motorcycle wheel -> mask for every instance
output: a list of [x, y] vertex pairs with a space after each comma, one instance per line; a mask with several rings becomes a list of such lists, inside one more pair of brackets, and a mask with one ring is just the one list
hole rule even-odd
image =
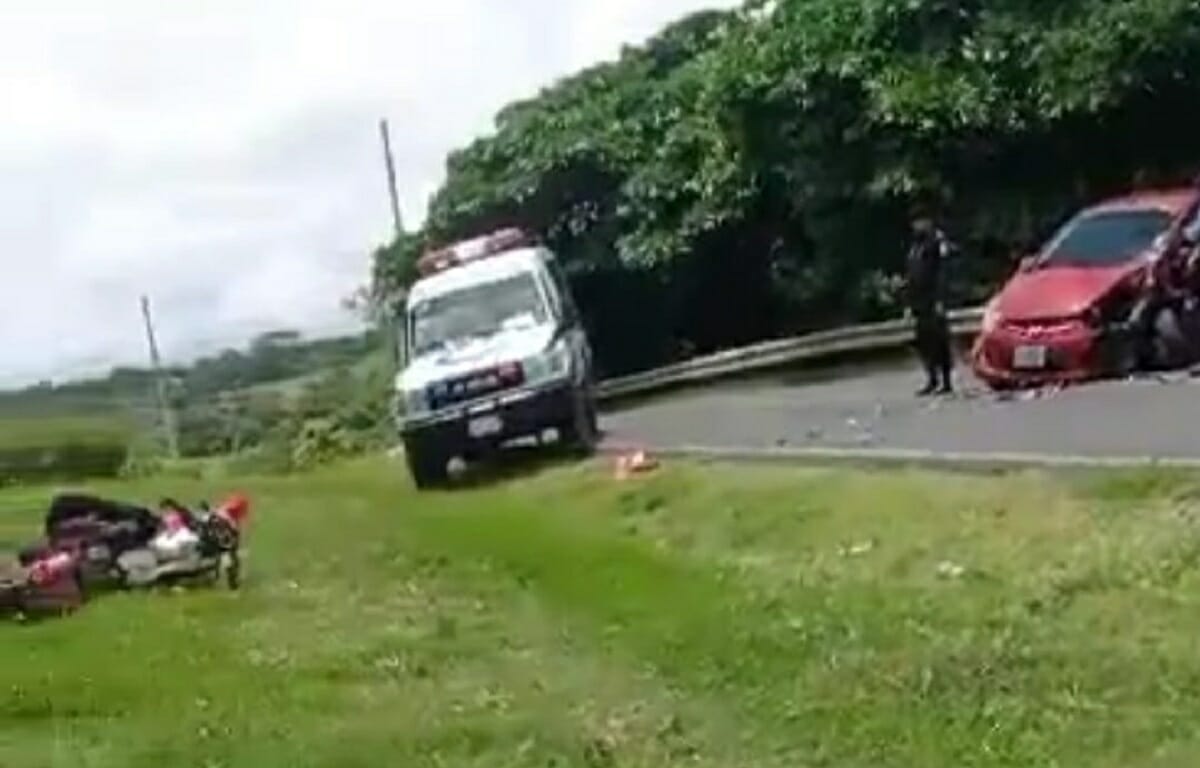
[[239, 590], [241, 585], [241, 557], [236, 553], [232, 553], [230, 557], [225, 573], [227, 585], [230, 590], [235, 591]]

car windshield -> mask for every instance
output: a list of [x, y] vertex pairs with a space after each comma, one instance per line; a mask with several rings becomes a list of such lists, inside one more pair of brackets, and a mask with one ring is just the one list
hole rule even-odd
[[1113, 266], [1128, 261], [1150, 248], [1158, 237], [1167, 231], [1173, 219], [1167, 212], [1153, 209], [1099, 212], [1077, 220], [1065, 228], [1047, 249], [1040, 266]]
[[532, 275], [527, 273], [450, 292], [418, 303], [410, 311], [413, 353], [419, 356], [439, 348], [494, 334], [498, 331], [538, 325], [546, 321], [547, 311], [543, 298]]

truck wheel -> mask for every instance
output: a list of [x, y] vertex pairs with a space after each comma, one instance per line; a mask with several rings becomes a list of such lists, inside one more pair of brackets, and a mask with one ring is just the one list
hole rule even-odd
[[438, 452], [416, 444], [405, 443], [405, 455], [410, 474], [414, 484], [418, 490], [425, 490], [437, 487], [445, 483], [448, 478], [448, 459]]
[[583, 455], [589, 455], [594, 451], [599, 438], [596, 410], [593, 399], [588, 391], [576, 393], [573, 404], [571, 418], [561, 431], [566, 445], [572, 450]]

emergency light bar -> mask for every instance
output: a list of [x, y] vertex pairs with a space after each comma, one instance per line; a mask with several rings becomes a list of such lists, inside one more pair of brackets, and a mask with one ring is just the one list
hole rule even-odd
[[483, 236], [459, 242], [450, 246], [428, 252], [417, 261], [417, 268], [422, 276], [426, 276], [515, 249], [532, 245], [534, 239], [522, 230], [515, 228], [506, 228]]

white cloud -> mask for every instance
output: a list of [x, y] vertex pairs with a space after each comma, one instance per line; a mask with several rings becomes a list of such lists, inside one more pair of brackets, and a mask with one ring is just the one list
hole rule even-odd
[[154, 296], [165, 354], [178, 359], [282, 326], [320, 333], [349, 327], [339, 301], [366, 278], [369, 252], [391, 231], [376, 128], [378, 117], [391, 119], [405, 217], [415, 223], [442, 176], [444, 154], [487, 129], [496, 109], [575, 69], [617, 53], [622, 43], [641, 41], [663, 24], [692, 9], [737, 4], [732, 0], [445, 0], [430, 4], [399, 0], [189, 0], [183, 4], [149, 0], [0, 0], [0, 101], [6, 108], [0, 127], [0, 296], [0, 384], [73, 374], [141, 360], [144, 355], [136, 297], [145, 292]]

